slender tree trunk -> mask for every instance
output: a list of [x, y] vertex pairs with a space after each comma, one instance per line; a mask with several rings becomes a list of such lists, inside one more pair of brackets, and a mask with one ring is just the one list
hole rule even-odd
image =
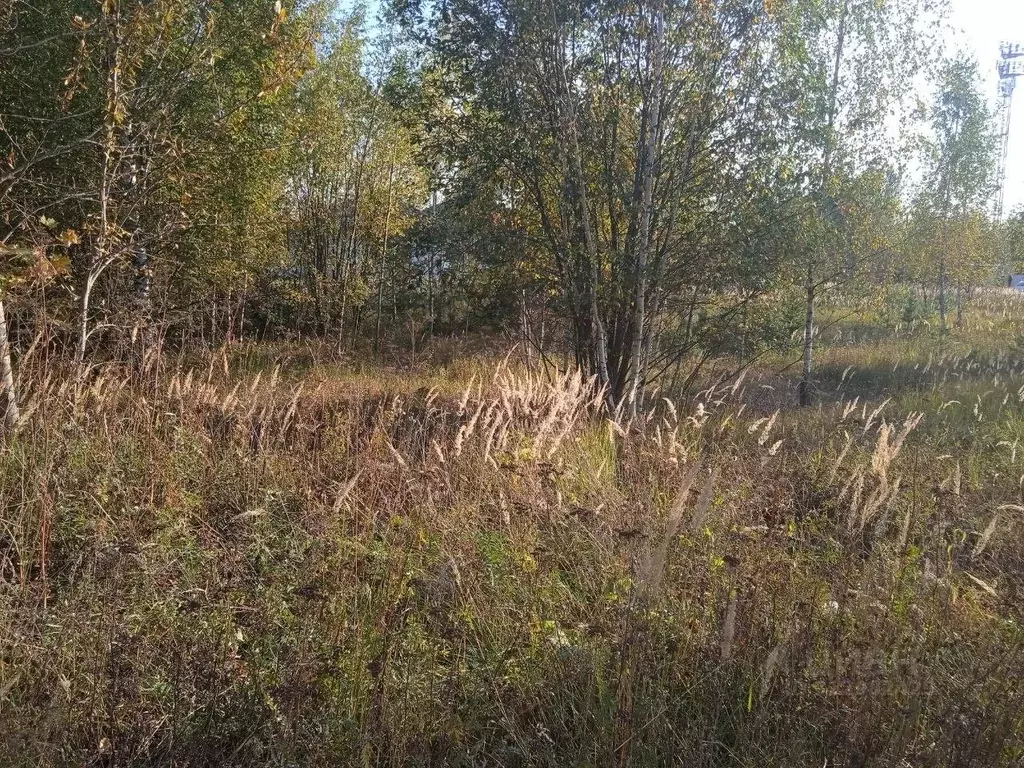
[[20, 415], [11, 359], [8, 329], [3, 301], [0, 299], [0, 382], [2, 382], [5, 399], [4, 425], [8, 433], [16, 428]]
[[339, 324], [338, 329], [338, 348], [339, 352], [343, 350], [345, 345], [345, 319], [347, 311], [348, 285], [348, 278], [349, 264], [347, 258], [342, 267], [342, 279], [341, 283], [342, 299], [340, 310]]
[[[140, 211], [136, 210], [130, 217], [131, 238], [130, 243], [132, 264], [134, 272], [133, 294], [134, 330], [133, 346], [135, 350], [135, 364], [141, 371], [154, 344], [153, 312], [151, 295], [152, 285], [152, 272], [149, 252], [146, 245], [142, 228]], [[138, 194], [145, 194], [146, 186], [151, 167], [150, 154], [144, 142], [140, 142], [142, 147], [135, 153], [138, 169], [137, 174], [133, 174], [131, 184], [139, 190]]]
[[365, 306], [362, 306], [354, 308], [353, 315], [352, 330], [350, 338], [350, 344], [354, 349], [356, 345], [361, 331]]
[[[841, 14], [829, 94], [829, 111], [822, 169], [821, 192], [826, 194], [831, 177], [833, 154], [835, 150], [835, 122], [837, 118], [838, 91], [846, 40], [846, 32], [850, 0], [844, 0]], [[800, 406], [812, 405], [812, 392], [811, 379], [813, 360], [813, 348], [815, 328], [815, 306], [817, 289], [814, 272], [814, 257], [810, 254], [807, 264], [805, 320], [802, 376], [798, 390]]]
[[741, 365], [745, 364], [747, 355], [748, 314], [749, 304], [744, 300], [743, 309], [741, 315], [740, 359]]
[[150, 268], [149, 254], [144, 245], [138, 245], [133, 248], [132, 256], [133, 266], [135, 270], [134, 295], [136, 309], [139, 314], [139, 321], [145, 328], [149, 326], [151, 310], [151, 296], [152, 280]]
[[105, 152], [103, 171], [103, 179], [100, 198], [100, 220], [95, 253], [91, 257], [85, 276], [85, 280], [79, 303], [78, 334], [75, 357], [75, 363], [79, 368], [84, 363], [89, 332], [89, 314], [92, 289], [108, 258], [107, 253], [109, 248], [108, 235], [108, 227], [109, 181], [108, 176], [109, 152]]
[[939, 292], [939, 300], [940, 322], [941, 330], [944, 335], [947, 331], [947, 309], [946, 286], [947, 279], [946, 270], [946, 261], [944, 253], [940, 257]]
[[613, 392], [608, 369], [608, 348], [607, 335], [601, 317], [599, 302], [599, 288], [601, 281], [600, 257], [595, 234], [592, 224], [585, 178], [583, 171], [576, 116], [560, 44], [558, 42], [557, 59], [561, 81], [561, 86], [569, 145], [570, 164], [580, 217], [589, 269], [588, 299], [591, 324], [591, 340], [593, 360], [600, 385], [605, 388], [607, 405], [610, 411], [614, 411], [618, 400], [619, 392]]
[[238, 327], [239, 329], [239, 342], [244, 341], [245, 325], [245, 312], [247, 304], [248, 296], [249, 277], [247, 273], [240, 300], [239, 319]]
[[385, 265], [387, 258], [391, 213], [393, 202], [394, 174], [397, 148], [393, 147], [389, 170], [388, 185], [387, 208], [385, 216], [378, 280], [377, 301], [374, 344], [374, 351], [375, 355], [379, 353], [383, 302], [383, 290], [385, 271]]
[[132, 251], [132, 259], [135, 272], [135, 279], [133, 289], [134, 307], [137, 336], [133, 343], [136, 350], [135, 363], [140, 372], [145, 365], [147, 357], [154, 345], [154, 334], [151, 297], [152, 281], [150, 268], [149, 255], [144, 245], [136, 244]]
[[434, 333], [435, 311], [434, 282], [434, 248], [428, 247], [428, 306], [429, 338], [433, 339]]
[[[652, 324], [657, 321], [658, 313], [656, 310], [651, 313], [651, 320], [649, 324], [643, 340], [643, 352], [641, 368], [640, 372], [641, 376], [641, 381], [646, 383], [657, 337], [657, 329]], [[641, 387], [637, 393], [636, 404], [636, 408], [642, 411], [644, 407], [647, 391], [645, 387]]]
[[386, 253], [386, 248], [382, 251], [378, 275], [378, 281], [377, 300], [375, 324], [374, 345], [374, 354], [379, 355], [382, 326], [383, 303]]
[[684, 349], [688, 349], [690, 345], [692, 334], [693, 324], [698, 296], [698, 287], [694, 286], [692, 295], [688, 307], [684, 335]]
[[648, 131], [641, 157], [642, 192], [640, 206], [640, 223], [637, 238], [633, 330], [628, 368], [632, 381], [629, 394], [629, 408], [631, 416], [636, 416], [639, 394], [644, 385], [643, 357], [646, 317], [646, 296], [648, 288], [648, 264], [653, 240], [652, 231], [655, 161], [657, 146], [660, 130], [660, 115], [664, 52], [664, 8], [660, 3], [655, 7], [653, 20], [654, 34], [654, 59], [649, 98], [650, 112]]
[[75, 358], [76, 365], [80, 368], [84, 362], [89, 331], [88, 326], [88, 318], [91, 295], [94, 284], [94, 276], [87, 273], [79, 303], [78, 335]]
[[798, 390], [800, 406], [810, 406], [812, 401], [811, 382], [813, 355], [813, 344], [815, 329], [815, 311], [816, 289], [813, 278], [814, 274], [813, 266], [809, 262], [807, 273], [805, 319], [803, 343], [803, 362], [802, 375]]
[[88, 337], [88, 320], [91, 292], [96, 280], [109, 263], [110, 239], [109, 211], [113, 172], [112, 163], [117, 139], [116, 128], [119, 119], [120, 99], [120, 33], [117, 6], [115, 2], [110, 6], [113, 10], [109, 11], [104, 3], [104, 22], [107, 27], [106, 33], [108, 37], [105, 128], [100, 195], [99, 228], [95, 249], [89, 261], [79, 307], [78, 334], [75, 357], [76, 366], [80, 369], [84, 362]]
[[344, 348], [345, 328], [345, 317], [347, 308], [349, 265], [354, 259], [357, 245], [357, 234], [359, 218], [361, 197], [361, 187], [364, 167], [368, 150], [368, 140], [364, 145], [357, 168], [356, 181], [354, 195], [354, 206], [351, 232], [349, 238], [345, 261], [342, 268], [342, 302], [339, 323], [339, 351]]
[[527, 369], [533, 370], [532, 345], [530, 334], [526, 295], [525, 289], [520, 292], [519, 300], [520, 310], [520, 329]]

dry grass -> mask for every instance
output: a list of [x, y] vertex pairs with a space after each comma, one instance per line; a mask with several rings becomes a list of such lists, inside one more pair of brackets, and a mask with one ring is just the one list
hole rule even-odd
[[714, 380], [694, 398], [662, 398], [643, 420], [625, 424], [605, 418], [590, 382], [571, 372], [549, 379], [506, 361], [451, 363], [444, 371], [350, 376], [315, 361], [296, 374], [223, 355], [135, 380], [112, 367], [77, 385], [55, 367], [25, 370], [25, 424], [0, 452], [0, 753], [9, 765], [779, 765], [1015, 765], [1024, 756], [1021, 617], [1024, 565], [1019, 461], [1024, 461], [1024, 375], [1012, 360], [953, 352], [915, 367], [887, 401], [861, 394], [859, 371], [847, 371], [826, 403], [809, 413], [777, 408], [787, 400], [777, 376]]

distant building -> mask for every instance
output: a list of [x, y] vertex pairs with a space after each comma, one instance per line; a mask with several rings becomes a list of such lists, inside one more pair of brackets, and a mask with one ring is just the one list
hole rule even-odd
[[1024, 292], [1024, 274], [1013, 274], [1009, 276], [1007, 286], [1018, 291]]

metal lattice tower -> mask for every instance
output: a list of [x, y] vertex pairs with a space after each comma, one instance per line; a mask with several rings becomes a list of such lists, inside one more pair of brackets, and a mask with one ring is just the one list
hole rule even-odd
[[995, 214], [996, 221], [1000, 221], [1003, 215], [1005, 188], [1005, 182], [1012, 111], [1012, 103], [1018, 77], [1024, 75], [1024, 44], [1004, 42], [1000, 46], [1000, 57], [998, 65], [999, 79], [999, 110], [1001, 121], [1001, 142], [998, 172], [998, 184]]

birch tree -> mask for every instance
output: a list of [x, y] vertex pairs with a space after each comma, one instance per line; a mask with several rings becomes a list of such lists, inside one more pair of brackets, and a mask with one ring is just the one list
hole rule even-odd
[[[440, 7], [419, 27], [422, 11], [405, 10], [426, 51], [426, 78], [440, 94], [427, 117], [427, 143], [450, 162], [450, 184], [473, 184], [472, 179], [489, 176], [503, 184], [499, 202], [516, 200], [531, 214], [527, 230], [546, 251], [551, 289], [567, 322], [576, 363], [593, 374], [607, 395], [609, 408], [634, 413], [642, 403], [646, 385], [691, 350], [677, 345], [686, 324], [679, 298], [696, 296], [702, 310], [729, 312], [738, 298], [721, 289], [743, 270], [730, 243], [740, 236], [737, 211], [750, 205], [774, 172], [776, 134], [786, 110], [771, 59], [781, 36], [776, 14], [756, 0], [685, 1], [656, 0], [631, 5], [461, 0]], [[765, 254], [764, 269], [770, 269], [772, 254]]]
[[[924, 205], [932, 214], [937, 225], [932, 250], [932, 264], [938, 287], [938, 298], [941, 332], [948, 332], [949, 296], [951, 283], [957, 286], [957, 323], [961, 325], [964, 270], [972, 253], [980, 253], [977, 237], [972, 236], [972, 230], [980, 230], [980, 221], [995, 190], [996, 136], [993, 120], [981, 91], [977, 63], [963, 55], [945, 62], [930, 117], [933, 136], [926, 148], [929, 186], [923, 194]], [[952, 262], [957, 265], [960, 277], [952, 276]]]
[[798, 390], [799, 404], [810, 405], [813, 399], [813, 362], [816, 333], [816, 308], [824, 290], [858, 267], [845, 244], [850, 239], [843, 211], [844, 184], [868, 167], [892, 166], [890, 158], [899, 157], [903, 132], [912, 121], [912, 77], [929, 59], [943, 10], [927, 0], [827, 0], [823, 2], [795, 2], [786, 6], [779, 66], [785, 71], [783, 81], [796, 90], [796, 109], [787, 125], [786, 154], [791, 160], [795, 199], [802, 199], [803, 216], [810, 216], [807, 226], [816, 234], [802, 246], [796, 270], [804, 295], [804, 325], [802, 337], [802, 372]]

